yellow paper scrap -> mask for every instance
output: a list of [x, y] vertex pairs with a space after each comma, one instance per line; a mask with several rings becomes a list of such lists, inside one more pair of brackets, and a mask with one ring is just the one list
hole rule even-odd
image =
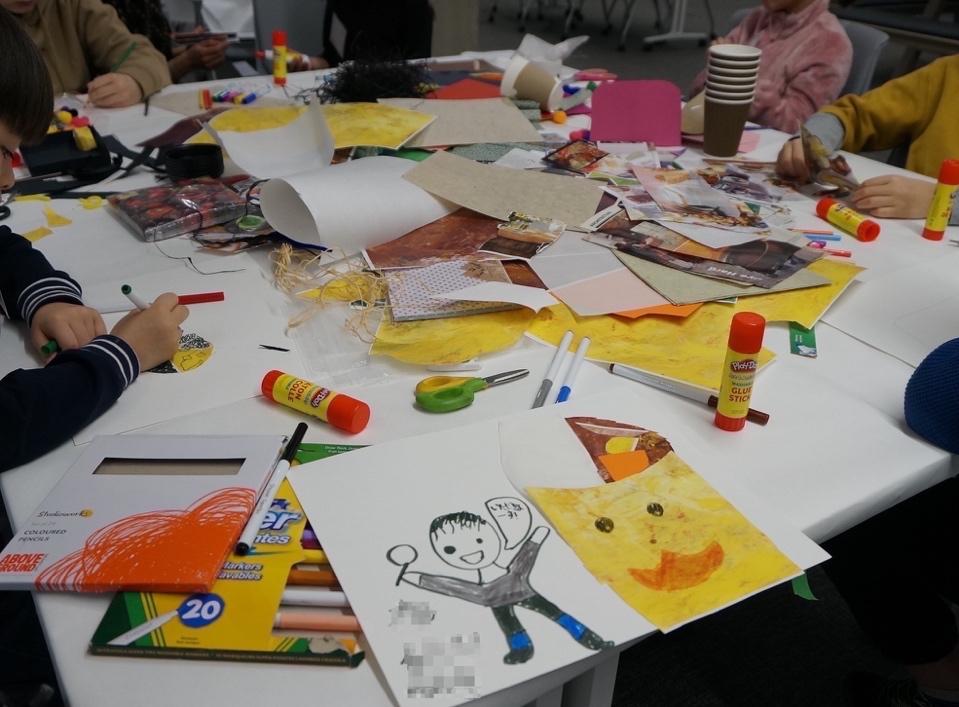
[[50, 229], [44, 226], [43, 226], [21, 234], [27, 241], [35, 242], [52, 233]]
[[808, 266], [807, 269], [830, 280], [831, 284], [812, 288], [793, 290], [740, 298], [735, 307], [735, 311], [753, 311], [763, 316], [769, 321], [795, 321], [807, 329], [812, 328], [826, 310], [863, 268], [853, 263], [827, 258], [821, 258]]
[[[628, 320], [609, 316], [577, 317], [564, 305], [557, 305], [540, 311], [528, 330], [531, 334], [557, 347], [566, 330], [572, 330], [576, 339], [587, 335], [591, 341], [588, 355], [592, 359], [623, 364], [713, 390], [718, 390], [728, 341], [729, 328], [735, 310], [727, 305], [707, 303], [685, 319], [650, 317]], [[776, 354], [764, 348], [759, 355], [760, 368], [769, 363]]]
[[[345, 103], [321, 106], [337, 149], [356, 146], [373, 146], [397, 149], [432, 121], [435, 117], [421, 112], [373, 103]], [[273, 107], [235, 109], [219, 114], [210, 121], [210, 125], [218, 131], [252, 132], [282, 127], [294, 121], [305, 110], [305, 106], [271, 106]], [[214, 138], [204, 131], [191, 138], [189, 142], [202, 143], [212, 143]]]
[[[238, 109], [226, 111], [216, 116], [210, 121], [210, 125], [218, 131], [250, 132], [282, 127], [292, 122], [301, 115], [306, 106], [272, 106], [270, 107]], [[214, 142], [212, 137], [206, 130], [191, 138], [191, 142]]]
[[398, 149], [413, 136], [427, 126], [436, 117], [422, 112], [375, 103], [340, 103], [321, 106], [333, 137], [337, 149], [356, 146], [371, 146]]
[[425, 365], [455, 364], [470, 360], [481, 355], [505, 349], [517, 343], [534, 317], [534, 313], [526, 308], [503, 312], [485, 313], [462, 317], [394, 323], [384, 316], [371, 349], [372, 354], [389, 356], [403, 362]]
[[601, 582], [609, 585], [623, 600], [663, 631], [722, 607], [766, 587], [799, 574], [802, 570], [777, 548], [774, 543], [674, 453], [670, 454], [640, 473], [601, 486], [569, 489], [547, 488], [526, 488], [535, 502], [587, 568]]
[[17, 195], [13, 197], [13, 201], [19, 202], [20, 201], [50, 201], [51, 197], [46, 194], [33, 194], [31, 195]]
[[83, 208], [87, 210], [92, 210], [103, 206], [106, 202], [100, 195], [92, 195], [91, 196], [78, 198], [78, 201]]
[[48, 226], [52, 228], [64, 226], [72, 224], [72, 220], [57, 213], [53, 210], [51, 206], [47, 205], [44, 212], [46, 217]]

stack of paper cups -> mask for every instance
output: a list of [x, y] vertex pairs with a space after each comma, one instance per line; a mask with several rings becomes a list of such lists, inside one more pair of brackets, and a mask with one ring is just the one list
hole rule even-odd
[[761, 52], [759, 48], [745, 45], [721, 44], [709, 48], [704, 113], [704, 153], [719, 157], [730, 157], [736, 154], [742, 134], [754, 97]]

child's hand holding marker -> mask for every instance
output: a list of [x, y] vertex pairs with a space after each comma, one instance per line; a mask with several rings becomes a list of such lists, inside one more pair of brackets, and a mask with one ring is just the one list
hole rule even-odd
[[137, 355], [141, 370], [148, 370], [170, 359], [176, 351], [181, 334], [180, 325], [189, 315], [189, 311], [185, 306], [178, 304], [178, 296], [173, 293], [163, 293], [150, 306], [134, 294], [128, 286], [124, 286], [124, 292], [138, 308], [124, 316], [110, 333], [127, 342]]
[[49, 359], [58, 349], [75, 349], [89, 343], [94, 337], [106, 333], [106, 327], [98, 311], [81, 305], [61, 302], [54, 302], [41, 306], [34, 315], [31, 324], [31, 339], [35, 347]]

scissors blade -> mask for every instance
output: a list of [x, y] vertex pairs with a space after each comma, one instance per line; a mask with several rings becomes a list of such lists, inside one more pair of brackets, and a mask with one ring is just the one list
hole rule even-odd
[[515, 370], [509, 371], [483, 378], [486, 383], [490, 387], [514, 381], [526, 377], [531, 372], [527, 369], [517, 369]]

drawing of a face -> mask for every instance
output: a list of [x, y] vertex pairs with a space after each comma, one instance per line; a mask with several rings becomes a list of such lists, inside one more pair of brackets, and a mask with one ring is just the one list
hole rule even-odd
[[446, 563], [459, 569], [476, 570], [488, 567], [495, 562], [501, 552], [501, 542], [498, 534], [490, 524], [476, 515], [469, 519], [452, 519], [442, 523], [431, 531], [431, 540], [434, 551]]

